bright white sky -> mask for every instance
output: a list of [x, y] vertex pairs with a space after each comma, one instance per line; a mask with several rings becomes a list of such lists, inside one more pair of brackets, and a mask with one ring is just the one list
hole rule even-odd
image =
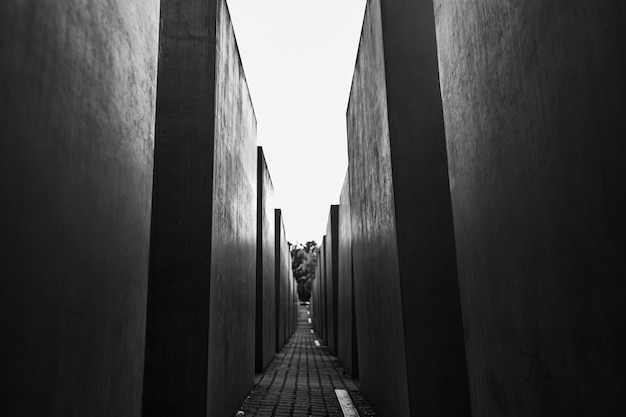
[[257, 119], [258, 144], [263, 147], [274, 187], [277, 207], [283, 210], [287, 239], [293, 243], [314, 240], [319, 243], [325, 233], [330, 204], [337, 204], [347, 167], [347, 145], [345, 115], [365, 7], [365, 0], [227, 0]]

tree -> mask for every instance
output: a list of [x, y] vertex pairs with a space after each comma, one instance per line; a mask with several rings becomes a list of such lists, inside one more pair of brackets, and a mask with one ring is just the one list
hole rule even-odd
[[315, 277], [318, 258], [319, 247], [315, 241], [307, 241], [304, 245], [300, 244], [295, 245], [289, 244], [290, 251], [292, 259], [292, 267], [294, 278], [297, 283], [298, 296], [301, 301], [309, 301], [311, 296], [312, 281]]

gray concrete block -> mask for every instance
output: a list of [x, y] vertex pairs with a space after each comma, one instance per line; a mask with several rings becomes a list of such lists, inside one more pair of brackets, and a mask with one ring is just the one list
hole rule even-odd
[[223, 0], [218, 1], [164, 2], [161, 14], [161, 26], [157, 105], [155, 164], [144, 398], [143, 416], [172, 415], [200, 416], [233, 414], [253, 385], [254, 369], [255, 268], [256, 256], [256, 121], [226, 4]]
[[312, 297], [310, 306], [314, 329], [317, 334], [320, 334], [321, 330], [320, 326], [321, 320], [321, 301], [319, 297], [321, 277], [321, 264], [318, 256], [318, 262], [316, 266], [316, 270], [315, 277], [312, 283]]
[[268, 366], [274, 356], [276, 350], [275, 301], [275, 238], [274, 193], [273, 186], [262, 148], [258, 146], [257, 165], [257, 241], [256, 284], [255, 355], [255, 371], [260, 372]]
[[326, 294], [326, 254], [325, 246], [326, 236], [324, 235], [321, 240], [319, 252], [320, 274], [320, 279], [319, 294], [321, 311], [320, 312], [320, 336], [324, 342], [324, 344], [328, 344], [328, 333], [327, 316], [328, 318], [327, 310], [328, 300]]
[[431, 2], [368, 1], [348, 110], [348, 143], [355, 287], [361, 389], [380, 414], [466, 416], [470, 412], [451, 208], [448, 180], [443, 119], [438, 78], [434, 16]]
[[338, 261], [338, 239], [339, 205], [331, 205], [328, 217], [325, 244], [325, 270], [326, 290], [325, 292], [327, 317], [326, 321], [327, 331], [327, 344], [330, 355], [337, 355], [338, 339]]
[[351, 240], [352, 240], [350, 208], [349, 169], [345, 177], [340, 196], [338, 219], [338, 270], [337, 279], [338, 283], [337, 294], [338, 302], [337, 306], [338, 346], [337, 354], [343, 365], [345, 373], [358, 379], [358, 357], [356, 331], [356, 320], [353, 285], [352, 260], [353, 262]]
[[289, 334], [289, 267], [290, 254], [282, 216], [282, 211], [279, 209], [275, 209], [275, 269], [276, 313], [276, 352], [280, 351], [288, 338]]
[[158, 39], [159, 1], [119, 2], [115, 8], [96, 1], [45, 2], [6, 0], [0, 6], [0, 210], [2, 277], [3, 288], [0, 292], [0, 324], [3, 330], [2, 341], [3, 415], [41, 415], [138, 416], [141, 410], [152, 175]]
[[626, 106], [626, 62], [624, 58], [626, 15], [623, 2], [574, 0], [563, 4], [534, 1], [522, 3], [479, 1], [471, 3], [435, 1], [435, 7], [451, 187], [473, 411], [474, 416], [625, 415], [623, 398], [626, 387], [623, 332], [626, 324], [625, 283], [626, 260], [620, 248], [625, 247], [626, 177], [623, 172], [623, 117]]

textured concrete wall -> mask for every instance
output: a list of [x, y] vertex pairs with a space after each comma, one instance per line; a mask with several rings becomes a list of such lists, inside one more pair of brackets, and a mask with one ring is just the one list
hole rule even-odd
[[438, 78], [436, 43], [432, 2], [368, 1], [348, 110], [348, 129], [354, 269], [360, 363], [361, 389], [380, 413], [392, 415], [469, 415], [469, 402], [450, 197], [448, 181], [443, 119]]
[[286, 328], [285, 341], [287, 341], [291, 333], [292, 317], [292, 297], [291, 274], [291, 264], [290, 262], [291, 258], [289, 255], [286, 260], [287, 260], [286, 271], [287, 278], [286, 283], [287, 298], [286, 303], [286, 311], [287, 315], [286, 324]]
[[275, 237], [276, 241], [275, 246], [275, 265], [276, 315], [276, 352], [280, 351], [284, 345], [289, 335], [289, 264], [290, 254], [283, 221], [282, 217], [282, 213], [280, 209], [275, 209]]
[[345, 177], [340, 196], [340, 201], [338, 217], [338, 249], [337, 253], [338, 261], [337, 279], [338, 283], [337, 293], [338, 303], [337, 308], [338, 322], [338, 349], [337, 354], [344, 367], [344, 372], [354, 378], [358, 378], [358, 356], [356, 338], [356, 329], [352, 266], [351, 227], [349, 177], [349, 170]]
[[164, 2], [161, 15], [160, 57], [158, 83], [155, 167], [144, 401], [144, 415], [184, 415], [189, 416], [226, 415], [234, 413], [254, 383], [254, 319], [256, 243], [256, 123], [225, 1], [178, 1]]
[[116, 2], [115, 7], [95, 1], [50, 2], [3, 0], [0, 6], [0, 219], [3, 288], [0, 292], [0, 323], [2, 330], [3, 415], [43, 415], [136, 416], [140, 414], [143, 365], [153, 156], [159, 1]]
[[256, 275], [256, 317], [255, 321], [256, 331], [255, 341], [256, 349], [255, 368], [256, 372], [261, 372], [271, 361], [276, 351], [275, 300], [275, 237], [274, 194], [272, 182], [265, 159], [262, 148], [258, 146], [257, 165], [257, 252]]
[[290, 284], [290, 330], [288, 335], [288, 339], [294, 333], [296, 325], [297, 315], [297, 300], [296, 283], [294, 279], [292, 265], [292, 260], [290, 255], [288, 258], [288, 271], [289, 275], [288, 279]]
[[318, 335], [321, 333], [321, 329], [320, 325], [321, 321], [320, 313], [321, 309], [321, 301], [319, 295], [320, 290], [321, 274], [321, 264], [318, 256], [318, 262], [316, 267], [316, 271], [315, 278], [312, 284], [312, 295], [310, 307], [312, 316], [313, 326], [315, 331]]
[[316, 276], [314, 284], [316, 293], [315, 304], [314, 309], [315, 319], [314, 317], [315, 331], [320, 337], [322, 333], [322, 313], [323, 307], [321, 295], [322, 273], [321, 255], [318, 255], [318, 264], [316, 270]]
[[624, 59], [626, 12], [623, 1], [571, 1], [564, 4], [535, 1], [522, 3], [480, 1], [436, 1], [437, 32], [455, 224], [474, 416], [625, 415], [623, 395], [626, 390], [623, 334], [626, 322], [625, 259], [621, 249], [625, 246], [626, 178], [623, 172], [623, 117], [626, 106], [626, 63]]
[[320, 285], [319, 289], [320, 305], [321, 309], [320, 314], [320, 328], [321, 332], [319, 334], [325, 344], [329, 343], [328, 342], [328, 336], [327, 329], [328, 331], [327, 320], [327, 307], [328, 301], [326, 295], [326, 263], [325, 246], [326, 236], [322, 236], [319, 254], [320, 272]]
[[211, 257], [211, 300], [210, 309], [208, 405], [207, 415], [229, 415], [235, 412], [254, 384], [254, 344], [256, 237], [256, 120], [226, 3], [222, 0], [217, 6], [216, 75], [216, 107], [215, 148], [213, 214], [214, 218]]
[[329, 352], [333, 355], [337, 355], [338, 337], [338, 318], [337, 314], [338, 308], [338, 231], [338, 217], [339, 209], [338, 205], [331, 205], [328, 217], [325, 244], [325, 267], [326, 289], [325, 294], [327, 305], [327, 318], [326, 322], [327, 328], [327, 344]]
[[378, 412], [384, 415], [409, 415], [408, 387], [399, 276], [397, 245], [395, 226], [388, 122], [380, 8], [379, 1], [370, 1], [366, 8], [347, 115], [351, 202], [351, 215], [353, 259], [353, 273], [355, 277], [355, 298], [357, 309], [358, 342], [361, 363], [360, 374], [361, 389]]

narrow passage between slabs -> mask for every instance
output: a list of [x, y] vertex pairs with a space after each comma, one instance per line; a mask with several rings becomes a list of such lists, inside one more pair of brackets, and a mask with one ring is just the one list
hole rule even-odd
[[295, 332], [282, 350], [264, 372], [256, 377], [254, 387], [240, 408], [237, 416], [281, 417], [354, 416], [376, 416], [375, 412], [361, 394], [355, 380], [343, 376], [342, 365], [336, 357], [330, 356], [317, 334], [312, 331], [313, 326], [309, 319], [310, 311], [308, 306], [300, 306], [298, 313], [298, 324]]

